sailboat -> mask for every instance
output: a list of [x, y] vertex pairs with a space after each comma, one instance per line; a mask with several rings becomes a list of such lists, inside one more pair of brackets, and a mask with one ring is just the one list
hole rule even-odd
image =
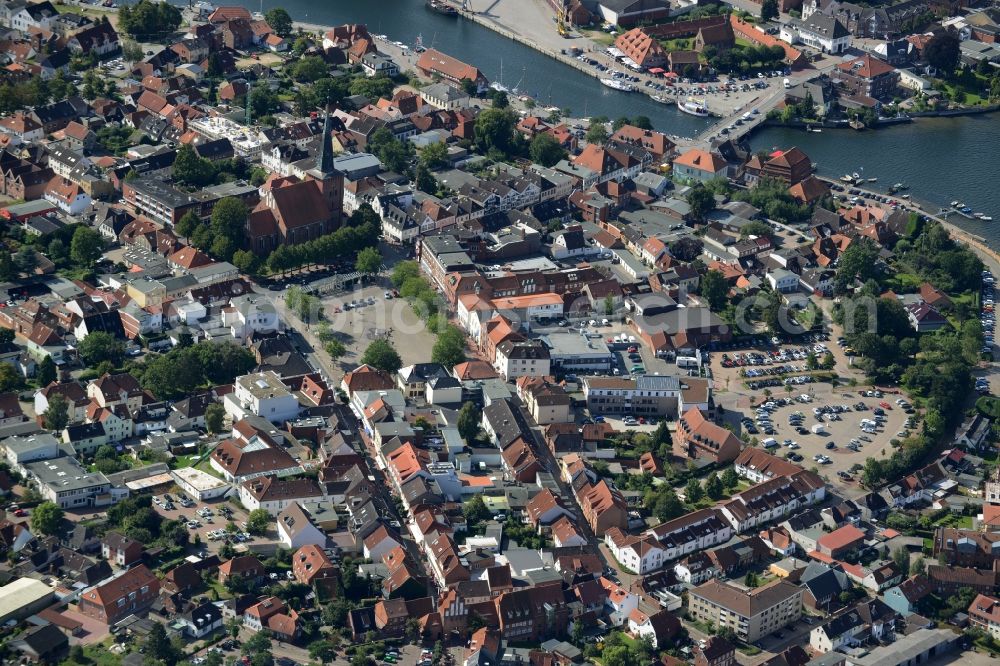
[[507, 93], [509, 90], [503, 83], [503, 61], [501, 58], [500, 65], [500, 75], [498, 81], [495, 81], [490, 84], [491, 89], [501, 92]]

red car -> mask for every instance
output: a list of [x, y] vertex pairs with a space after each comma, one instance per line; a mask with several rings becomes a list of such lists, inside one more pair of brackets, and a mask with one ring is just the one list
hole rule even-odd
[[637, 346], [633, 346], [635, 345], [628, 347], [627, 352], [632, 353], [638, 352], [638, 350]]
[[22, 509], [19, 508], [13, 512], [16, 517], [23, 517], [27, 515], [27, 513]]
[[891, 405], [887, 402], [883, 401], [879, 403], [879, 406], [883, 408], [883, 409], [890, 410], [892, 409]]
[[639, 417], [639, 420], [638, 418], [639, 423], [644, 425], [646, 422], [645, 418], [643, 417]]

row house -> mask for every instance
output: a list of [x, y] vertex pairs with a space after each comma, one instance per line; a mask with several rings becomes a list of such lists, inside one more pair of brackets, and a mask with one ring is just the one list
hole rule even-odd
[[784, 518], [799, 508], [817, 503], [825, 498], [825, 483], [817, 474], [803, 470], [789, 476], [778, 477], [761, 483], [737, 494], [720, 506], [722, 514], [739, 534], [766, 523]]
[[715, 507], [698, 510], [648, 529], [646, 533], [656, 539], [664, 550], [665, 561], [672, 561], [693, 553], [729, 541], [734, 530]]

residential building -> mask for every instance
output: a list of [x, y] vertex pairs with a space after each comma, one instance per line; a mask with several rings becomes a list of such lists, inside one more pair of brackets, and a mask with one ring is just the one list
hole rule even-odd
[[674, 439], [674, 451], [676, 455], [688, 459], [704, 458], [722, 464], [735, 460], [740, 453], [741, 442], [732, 432], [710, 421], [698, 407], [692, 407], [680, 417]]
[[1000, 598], [978, 594], [968, 609], [969, 624], [979, 629], [996, 639], [1000, 637]]
[[282, 423], [297, 417], [300, 407], [297, 399], [283, 382], [278, 374], [272, 371], [239, 376], [234, 383], [234, 391], [226, 395], [223, 403], [227, 412], [235, 421], [251, 415], [262, 417], [273, 423]]
[[122, 572], [111, 579], [96, 586], [87, 589], [80, 593], [78, 607], [80, 612], [106, 625], [112, 625], [130, 615], [140, 613], [149, 608], [159, 595], [160, 587], [159, 581], [145, 565], [139, 564]]
[[689, 613], [696, 619], [720, 628], [729, 628], [743, 641], [752, 643], [798, 620], [802, 614], [802, 589], [783, 579], [779, 579], [749, 591], [717, 580], [710, 580], [689, 592]]

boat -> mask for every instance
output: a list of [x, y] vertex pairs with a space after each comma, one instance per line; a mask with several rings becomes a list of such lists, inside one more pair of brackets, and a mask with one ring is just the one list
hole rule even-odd
[[981, 219], [984, 217], [984, 213], [978, 212], [977, 212], [973, 214], [973, 217], [977, 219]]
[[957, 200], [953, 200], [955, 201], [950, 202], [950, 206], [953, 207], [957, 207], [959, 206], [959, 202]]
[[678, 108], [681, 112], [698, 117], [707, 117], [709, 113], [707, 106], [704, 102], [693, 98], [689, 98], [682, 103], [678, 103]]
[[987, 222], [991, 222], [993, 219], [991, 216], [985, 215], [981, 218], [981, 221]]
[[850, 175], [852, 175], [853, 180], [858, 181], [862, 180], [861, 176], [858, 172], [854, 172]]
[[903, 190], [908, 189], [908, 185], [907, 185], [903, 183], [896, 183], [892, 186], [897, 190]]
[[853, 176], [849, 174], [844, 174], [846, 175], [842, 176], [840, 180], [847, 183], [852, 183], [854, 182], [854, 178]]
[[603, 85], [616, 90], [627, 92], [635, 92], [635, 87], [630, 84], [621, 82], [620, 80], [609, 78], [602, 78], [600, 80]]
[[675, 100], [666, 96], [662, 95], [651, 95], [651, 99], [657, 102], [665, 104], [673, 103]]
[[878, 178], [876, 177], [872, 177], [867, 179], [868, 182], [877, 182]]
[[427, 8], [437, 13], [447, 16], [458, 16], [458, 11], [456, 8], [442, 0], [426, 0], [425, 5]]
[[426, 47], [423, 44], [422, 34], [418, 34], [416, 38], [414, 43], [413, 50], [417, 53], [422, 53], [426, 51]]

